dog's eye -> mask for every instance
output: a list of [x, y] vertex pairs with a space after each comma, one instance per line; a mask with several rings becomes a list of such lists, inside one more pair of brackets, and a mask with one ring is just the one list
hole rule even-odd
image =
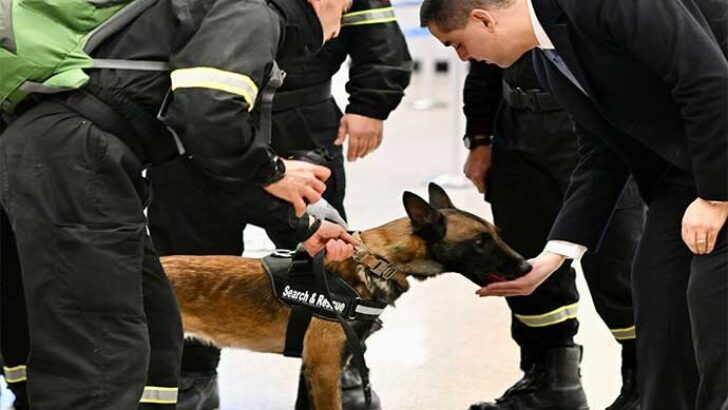
[[486, 239], [483, 237], [479, 237], [479, 238], [475, 240], [475, 246], [479, 248], [480, 248], [484, 247], [486, 243]]

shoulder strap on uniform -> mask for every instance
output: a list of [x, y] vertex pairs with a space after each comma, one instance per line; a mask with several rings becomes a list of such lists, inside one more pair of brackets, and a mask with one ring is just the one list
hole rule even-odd
[[271, 129], [273, 99], [278, 88], [283, 84], [286, 74], [278, 65], [276, 61], [273, 61], [271, 72], [267, 83], [262, 92], [260, 106], [260, 120], [259, 129], [264, 139], [269, 146], [272, 142]]

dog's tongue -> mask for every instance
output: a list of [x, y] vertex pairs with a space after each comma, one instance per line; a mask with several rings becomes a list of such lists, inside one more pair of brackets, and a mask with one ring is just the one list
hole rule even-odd
[[507, 279], [494, 273], [489, 273], [491, 274], [487, 274], [486, 277], [493, 282], [503, 282], [507, 281]]

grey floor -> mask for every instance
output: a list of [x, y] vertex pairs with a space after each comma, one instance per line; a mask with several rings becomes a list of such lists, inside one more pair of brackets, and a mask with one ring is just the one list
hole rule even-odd
[[[370, 339], [367, 357], [372, 373], [372, 382], [388, 410], [426, 409], [439, 410], [464, 410], [472, 402], [495, 397], [519, 377], [517, 348], [509, 336], [510, 315], [504, 300], [496, 298], [481, 299], [475, 296], [476, 286], [455, 274], [447, 274], [423, 283], [413, 283], [410, 291], [399, 300], [397, 307], [388, 309], [383, 315], [384, 329]], [[404, 189], [425, 195], [426, 182], [434, 178], [458, 185], [458, 178], [442, 178], [448, 175], [459, 175], [465, 153], [460, 140], [462, 125], [456, 121], [459, 103], [453, 101], [457, 79], [444, 75], [425, 80], [416, 76], [402, 107], [386, 123], [384, 143], [377, 152], [363, 160], [347, 164], [348, 177], [347, 206], [352, 227], [356, 229], [370, 228], [404, 215], [401, 198]], [[279, 410], [292, 408], [296, 386], [299, 361], [279, 356], [224, 350], [220, 371], [222, 410]], [[585, 346], [582, 374], [591, 409], [604, 409], [619, 390], [619, 347], [596, 314], [581, 277], [578, 286], [585, 297], [581, 304], [579, 318], [582, 324], [577, 340]], [[472, 186], [447, 189], [456, 205], [491, 219], [490, 210]], [[247, 232], [249, 248], [266, 248], [259, 232]], [[445, 106], [422, 111], [414, 110], [413, 106], [427, 106], [430, 101], [421, 98], [433, 96]], [[8, 407], [12, 396], [5, 390], [2, 395], [3, 409]], [[342, 78], [337, 81], [337, 97], [342, 94]]]

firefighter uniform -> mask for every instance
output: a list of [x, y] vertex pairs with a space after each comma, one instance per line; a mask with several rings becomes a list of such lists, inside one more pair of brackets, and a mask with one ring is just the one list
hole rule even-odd
[[[573, 132], [571, 120], [554, 97], [540, 90], [531, 66], [531, 57], [527, 54], [506, 70], [481, 62], [473, 63], [464, 88], [465, 112], [468, 120], [466, 138], [476, 135], [493, 135], [492, 164], [486, 180], [486, 200], [491, 203], [495, 222], [506, 242], [526, 258], [536, 257], [543, 248], [552, 224], [559, 210], [577, 158], [577, 140]], [[494, 403], [475, 404], [471, 409], [583, 409], [586, 403], [578, 376], [580, 349], [572, 340], [578, 329], [577, 313], [579, 298], [576, 287], [574, 270], [567, 262], [530, 296], [507, 298], [512, 314], [512, 336], [521, 348], [521, 365], [525, 378]], [[597, 311], [623, 349], [623, 388], [620, 396], [610, 409], [634, 409], [638, 406], [635, 376], [635, 332], [630, 283], [631, 265], [644, 223], [645, 208], [634, 183], [626, 187], [600, 250], [582, 258], [581, 263]], [[574, 382], [566, 396], [553, 395], [560, 387], [558, 377], [544, 378], [540, 376], [551, 370]]]
[[[141, 170], [184, 152], [211, 184], [229, 192], [278, 179], [284, 172], [281, 161], [255, 131], [256, 103], [277, 55], [286, 50], [321, 47], [323, 30], [312, 8], [302, 0], [194, 0], [162, 1], [155, 3], [96, 49], [95, 58], [168, 61], [172, 71], [94, 70], [85, 89], [51, 96], [25, 108], [0, 137], [0, 203], [9, 223], [2, 226], [2, 349], [9, 383], [19, 389], [27, 378], [28, 396], [33, 409], [131, 409], [139, 407], [175, 408], [182, 344], [182, 326], [176, 301], [146, 230], [144, 210], [151, 198], [150, 187]], [[308, 217], [266, 221], [271, 227], [299, 238], [307, 231]], [[282, 43], [286, 24], [312, 31], [316, 40], [308, 44]], [[17, 304], [27, 308], [27, 318], [14, 326], [7, 318], [24, 314]], [[271, 203], [281, 207], [281, 201], [261, 195], [259, 208]], [[161, 105], [163, 122], [156, 120]], [[9, 224], [16, 237], [6, 232]]]
[[[332, 171], [323, 197], [345, 216], [343, 204], [345, 189], [344, 161], [341, 146], [334, 145], [342, 113], [331, 95], [331, 77], [339, 70], [347, 56], [351, 57], [350, 77], [346, 87], [350, 98], [345, 112], [383, 120], [398, 105], [409, 82], [411, 71], [411, 61], [404, 38], [396, 21], [391, 3], [380, 0], [354, 0], [352, 8], [344, 17], [339, 37], [329, 41], [319, 53], [302, 56], [279, 55], [278, 62], [287, 75], [284, 84], [276, 93], [273, 104], [272, 145], [282, 157], [317, 149], [325, 151], [328, 157], [327, 165]], [[148, 211], [151, 235], [160, 254], [223, 254], [240, 255], [243, 251], [242, 231], [247, 223], [266, 227], [265, 218], [276, 218], [282, 221], [292, 217], [288, 207], [270, 208], [266, 213], [250, 212], [258, 202], [256, 189], [239, 190], [234, 196], [223, 197], [200, 181], [200, 171], [191, 161], [180, 160], [151, 169], [149, 175], [155, 187], [155, 200]], [[216, 348], [187, 340], [182, 362], [183, 376], [189, 394], [180, 394], [180, 409], [213, 409], [218, 403], [215, 381], [220, 352]], [[269, 235], [279, 247], [290, 248], [299, 240], [288, 232], [266, 229]], [[306, 31], [299, 30], [293, 38], [309, 35]]]

